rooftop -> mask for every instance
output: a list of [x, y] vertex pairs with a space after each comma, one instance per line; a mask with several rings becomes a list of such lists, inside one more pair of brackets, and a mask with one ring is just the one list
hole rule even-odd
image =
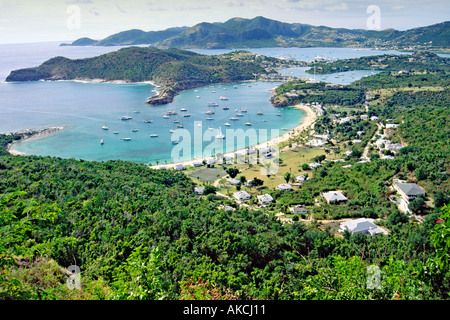
[[414, 183], [395, 183], [396, 186], [404, 193], [409, 196], [414, 196], [418, 195], [425, 194], [425, 191], [416, 184]]

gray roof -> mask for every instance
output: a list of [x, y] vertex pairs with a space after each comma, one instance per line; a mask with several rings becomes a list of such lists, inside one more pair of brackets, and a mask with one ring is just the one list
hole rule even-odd
[[348, 200], [341, 192], [335, 191], [331, 191], [329, 192], [323, 193], [323, 197], [329, 202], [338, 201], [344, 201]]
[[354, 233], [356, 233], [366, 231], [373, 228], [377, 228], [377, 226], [371, 222], [369, 221], [362, 221], [364, 222], [359, 222], [356, 226], [352, 231]]
[[396, 183], [399, 189], [407, 195], [410, 196], [414, 196], [418, 195], [425, 194], [425, 191], [416, 184], [414, 183]]

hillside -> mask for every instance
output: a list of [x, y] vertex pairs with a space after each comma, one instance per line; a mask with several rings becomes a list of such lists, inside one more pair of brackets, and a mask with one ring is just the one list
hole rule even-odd
[[86, 41], [76, 40], [70, 45], [111, 45], [150, 44], [155, 47], [166, 48], [172, 47], [183, 48], [240, 48], [273, 47], [281, 46], [286, 47], [371, 47], [395, 49], [411, 49], [448, 48], [450, 44], [450, 22], [445, 22], [423, 27], [402, 31], [391, 29], [376, 31], [372, 30], [337, 28], [296, 23], [286, 23], [258, 16], [252, 19], [233, 18], [225, 22], [215, 23], [203, 22], [191, 27], [173, 28], [161, 31], [145, 32], [141, 30], [131, 30], [112, 35], [102, 40], [94, 41]]
[[70, 59], [63, 57], [56, 57], [48, 60], [37, 67], [14, 70], [7, 77], [6, 82], [49, 80], [101, 79], [105, 81], [122, 80], [132, 82], [151, 81], [163, 87], [158, 95], [149, 99], [148, 104], [162, 104], [170, 102], [179, 91], [215, 83], [229, 83], [238, 81], [254, 79], [256, 74], [274, 73], [276, 69], [306, 64], [290, 60], [261, 56], [245, 51], [237, 51], [221, 55], [204, 55], [174, 48], [166, 49], [135, 47], [127, 47], [119, 50], [92, 58], [80, 59]]
[[414, 72], [450, 72], [450, 59], [441, 57], [433, 53], [425, 51], [420, 51], [413, 54], [399, 55], [390, 55], [388, 54], [376, 56], [370, 56], [348, 59], [342, 59], [330, 62], [316, 62], [311, 64], [313, 67], [305, 71], [309, 73], [327, 74], [341, 72], [357, 70], [376, 70], [391, 71]]

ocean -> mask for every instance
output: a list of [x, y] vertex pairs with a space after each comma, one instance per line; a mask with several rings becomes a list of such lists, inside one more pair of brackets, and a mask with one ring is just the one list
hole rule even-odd
[[[268, 135], [259, 135], [261, 140], [273, 138], [270, 134], [271, 130], [278, 130], [280, 135], [298, 125], [305, 115], [303, 111], [292, 108], [275, 108], [270, 104], [271, 90], [280, 84], [279, 82], [245, 82], [230, 84], [219, 84], [183, 91], [170, 104], [159, 106], [150, 106], [145, 103], [146, 99], [154, 94], [157, 88], [147, 83], [104, 83], [69, 81], [41, 81], [21, 83], [5, 83], [5, 78], [14, 69], [37, 66], [51, 57], [86, 58], [117, 50], [122, 47], [60, 47], [59, 42], [0, 45], [0, 132], [5, 133], [49, 127], [65, 127], [59, 133], [40, 139], [25, 141], [14, 145], [14, 150], [27, 154], [101, 161], [117, 159], [151, 164], [187, 160], [190, 152], [173, 155], [172, 131], [183, 130], [184, 138], [189, 135], [198, 141], [203, 141], [202, 147], [206, 148], [214, 139], [208, 140], [220, 130], [224, 133], [231, 129], [253, 130], [258, 133], [267, 130]], [[349, 48], [265, 48], [248, 50], [259, 54], [310, 61], [318, 56], [334, 59], [395, 52], [368, 50], [357, 50]], [[372, 70], [343, 73], [339, 78], [316, 75], [317, 80], [327, 77], [324, 81], [347, 84], [373, 72]], [[283, 74], [313, 77], [304, 73], [304, 68], [282, 70]], [[192, 50], [203, 54], [219, 54], [231, 50]], [[235, 149], [247, 147], [252, 141], [235, 142]], [[166, 111], [177, 111], [176, 115], [163, 118]], [[122, 121], [121, 116], [130, 116], [132, 120]], [[193, 136], [199, 133], [199, 127], [201, 131], [200, 140]], [[239, 120], [229, 120], [237, 115]], [[215, 114], [206, 114], [209, 110]], [[218, 104], [212, 108], [211, 103]]]

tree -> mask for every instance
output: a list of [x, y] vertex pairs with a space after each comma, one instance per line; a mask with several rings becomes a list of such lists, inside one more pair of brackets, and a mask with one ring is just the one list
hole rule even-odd
[[231, 178], [235, 178], [239, 172], [240, 171], [236, 168], [229, 168], [227, 169], [226, 170], [227, 174], [229, 174]]
[[390, 214], [388, 218], [388, 222], [392, 225], [396, 225], [400, 223], [404, 223], [408, 221], [408, 219], [407, 215], [403, 213], [398, 210], [394, 210], [394, 212]]
[[424, 201], [423, 197], [417, 197], [410, 202], [409, 207], [413, 212], [416, 212], [420, 210], [425, 203], [425, 199]]
[[450, 198], [448, 194], [443, 190], [438, 190], [434, 196], [434, 203], [435, 207], [439, 207], [437, 208], [444, 206], [445, 204], [449, 204], [450, 200]]
[[286, 172], [284, 176], [284, 181], [285, 179], [286, 183], [288, 183], [291, 177], [291, 173], [290, 172]]
[[245, 176], [240, 176], [240, 181], [243, 185], [247, 180]]
[[418, 167], [415, 171], [416, 178], [419, 180], [423, 180], [427, 178], [427, 173], [425, 168], [422, 164], [422, 166]]
[[211, 185], [206, 185], [208, 186], [205, 186], [203, 193], [203, 195], [214, 194], [216, 193], [216, 187], [215, 187]]
[[304, 165], [303, 163], [301, 167], [303, 168], [301, 169], [305, 171], [310, 169], [309, 165], [305, 163]]

